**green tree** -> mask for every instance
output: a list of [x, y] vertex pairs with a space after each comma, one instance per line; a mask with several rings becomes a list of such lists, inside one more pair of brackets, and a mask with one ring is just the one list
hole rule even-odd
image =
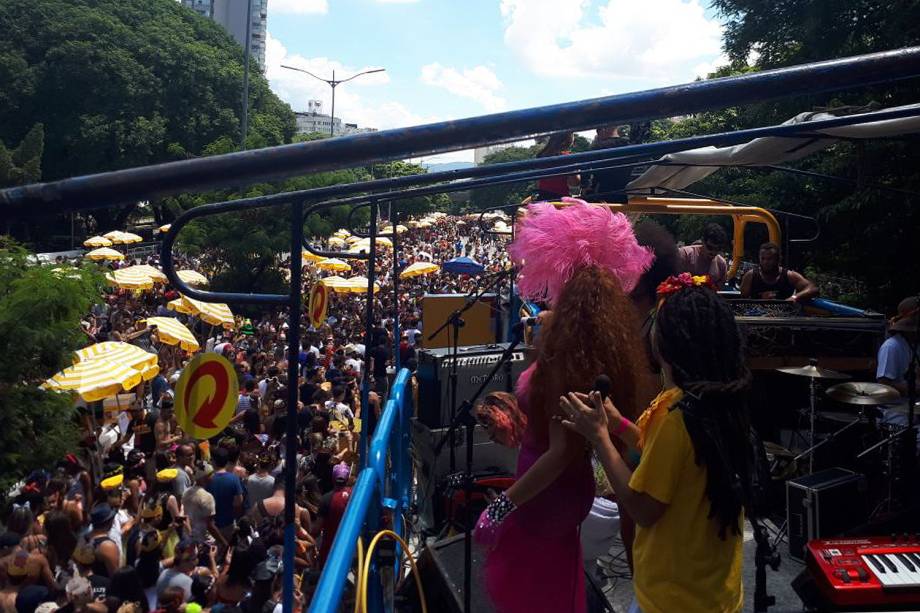
[[[6, 238], [0, 237], [0, 412], [3, 416], [3, 426], [0, 430], [0, 492], [31, 470], [51, 465], [64, 454], [75, 450], [78, 437], [74, 399], [71, 395], [44, 391], [37, 387], [41, 382], [72, 363], [72, 351], [86, 343], [79, 321], [102, 292], [102, 278], [94, 266], [70, 269], [63, 274], [52, 266], [36, 265], [33, 256], [22, 247]], [[41, 440], [41, 445], [23, 445], [24, 442]]]
[[[513, 183], [498, 184], [472, 190], [470, 198], [470, 205], [473, 210], [481, 210], [491, 207], [509, 204], [519, 203], [534, 191], [536, 183], [528, 181]], [[536, 147], [527, 148], [515, 146], [499, 150], [486, 156], [482, 164], [496, 164], [520, 161], [532, 159], [536, 152]]]
[[[743, 169], [723, 169], [688, 189], [741, 202], [816, 217], [822, 230], [815, 242], [793, 246], [790, 255], [794, 266], [809, 266], [816, 274], [852, 277], [866, 292], [849, 297], [860, 305], [887, 311], [903, 296], [917, 291], [917, 275], [908, 273], [916, 260], [913, 235], [920, 224], [920, 211], [911, 197], [870, 187], [875, 184], [917, 192], [920, 188], [920, 172], [915, 161], [920, 155], [920, 140], [908, 138], [841, 143], [790, 165], [798, 168], [852, 180], [854, 184]], [[920, 4], [895, 0], [841, 0], [836, 2], [743, 0], [713, 0], [726, 23], [724, 45], [731, 63], [709, 76], [722, 76], [915, 45], [920, 36]], [[835, 109], [842, 112], [912, 103], [920, 96], [920, 85], [914, 80], [854, 89], [843, 92], [798, 97], [697, 114], [677, 122], [659, 121], [652, 124], [651, 137], [657, 140], [776, 124], [804, 111]], [[792, 221], [789, 236], [803, 238], [815, 232], [810, 224]], [[676, 224], [682, 239], [696, 229], [694, 224]], [[753, 257], [761, 235], [749, 239], [749, 257]]]
[[7, 187], [35, 182], [41, 179], [41, 162], [44, 140], [44, 132], [42, 124], [36, 124], [29, 131], [15, 149], [10, 150], [0, 140], [0, 187]]
[[[6, 0], [0, 4], [0, 28], [5, 33], [0, 46], [0, 141], [19, 142], [34, 124], [44, 124], [46, 144], [41, 165], [46, 181], [215, 153], [229, 142], [238, 143], [240, 127], [240, 100], [243, 72], [243, 50], [219, 25], [170, 0]], [[260, 147], [288, 143], [296, 130], [293, 111], [270, 91], [266, 79], [256, 68], [250, 75], [250, 123], [247, 146]], [[134, 207], [93, 212], [101, 231], [122, 225]]]

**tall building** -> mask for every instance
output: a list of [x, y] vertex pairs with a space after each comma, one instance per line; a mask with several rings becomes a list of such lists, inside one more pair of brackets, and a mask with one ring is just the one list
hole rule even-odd
[[192, 9], [201, 15], [208, 18], [212, 18], [213, 12], [213, 0], [181, 0], [182, 5]]
[[297, 133], [302, 134], [318, 133], [328, 135], [331, 128], [333, 136], [338, 136], [377, 131], [373, 128], [361, 128], [353, 123], [344, 123], [340, 117], [333, 118], [323, 112], [322, 100], [307, 100], [307, 112], [296, 112]]
[[267, 6], [268, 0], [180, 0], [183, 5], [194, 10], [203, 16], [211, 19], [220, 24], [244, 49], [246, 44], [248, 3], [251, 3], [252, 15], [250, 35], [251, 45], [250, 51], [251, 55], [259, 67], [264, 69], [267, 26]]

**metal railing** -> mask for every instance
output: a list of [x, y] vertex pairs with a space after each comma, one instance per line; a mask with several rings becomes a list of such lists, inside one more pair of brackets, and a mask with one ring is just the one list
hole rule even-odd
[[[420, 126], [181, 161], [0, 190], [0, 219], [59, 214], [190, 192], [238, 186], [321, 171], [417, 157], [521, 139], [562, 130], [574, 131], [674, 116], [785, 97], [834, 91], [920, 76], [920, 46], [569, 103]], [[900, 109], [797, 125], [770, 126], [742, 131], [478, 167], [460, 171], [384, 179], [205, 205], [184, 212], [163, 239], [162, 265], [171, 282], [187, 296], [208, 302], [244, 303], [287, 307], [290, 321], [288, 340], [289, 379], [297, 381], [298, 345], [302, 315], [301, 246], [321, 255], [351, 258], [355, 255], [319, 251], [303, 243], [304, 216], [333, 204], [371, 205], [371, 246], [368, 261], [369, 293], [375, 276], [374, 247], [376, 212], [379, 202], [571, 173], [595, 171], [693, 147], [734, 145], [761, 136], [808, 137], [821, 128], [915, 115], [916, 111]], [[290, 286], [288, 294], [264, 295], [207, 292], [190, 287], [177, 278], [171, 249], [181, 227], [193, 219], [219, 213], [280, 205], [290, 206], [291, 238]], [[409, 488], [409, 374], [401, 370], [377, 427], [367, 401], [368, 381], [366, 373], [361, 397], [367, 414], [362, 432], [362, 470], [311, 605], [312, 612], [335, 611], [339, 606], [358, 533], [377, 529], [385, 512], [392, 512], [394, 529], [401, 533]], [[286, 508], [284, 610], [291, 611], [293, 584], [293, 502]], [[370, 566], [371, 610], [380, 611], [384, 599], [374, 564]], [[286, 457], [296, 457], [295, 418], [289, 417]], [[286, 488], [294, 492], [293, 462], [285, 474]], [[296, 411], [296, 386], [290, 386], [288, 411]], [[373, 316], [373, 300], [368, 300], [368, 321]], [[387, 453], [394, 469], [388, 471]]]
[[[413, 411], [413, 404], [410, 372], [404, 368], [398, 374], [370, 444], [368, 459], [355, 484], [309, 609], [311, 613], [333, 613], [338, 610], [355, 553], [358, 539], [362, 534], [373, 534], [381, 527], [384, 512], [392, 513], [392, 531], [404, 537], [403, 514], [408, 507], [411, 482], [410, 437], [410, 421]], [[379, 567], [372, 560], [367, 585], [370, 590], [379, 589]], [[369, 599], [369, 609], [377, 611], [381, 602], [379, 597]]]

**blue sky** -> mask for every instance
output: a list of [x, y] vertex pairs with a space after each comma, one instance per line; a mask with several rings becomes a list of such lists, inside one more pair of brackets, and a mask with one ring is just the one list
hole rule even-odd
[[[305, 110], [307, 99], [321, 99], [328, 113], [330, 97], [328, 85], [302, 74], [282, 69], [281, 64], [299, 66], [321, 76], [348, 76], [369, 68], [385, 67], [386, 73], [363, 76], [336, 89], [336, 116], [360, 125], [384, 129], [613, 94], [690, 81], [721, 63], [721, 26], [705, 0], [268, 0], [268, 40], [265, 70], [273, 89], [296, 110]], [[458, 152], [438, 161], [472, 159], [471, 152]]]

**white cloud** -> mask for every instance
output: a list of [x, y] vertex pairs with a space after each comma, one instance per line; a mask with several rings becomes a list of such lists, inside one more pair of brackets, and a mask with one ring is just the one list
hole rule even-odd
[[419, 0], [375, 0], [379, 3], [386, 4], [410, 4], [419, 2]]
[[442, 88], [455, 95], [474, 100], [482, 105], [487, 111], [492, 112], [503, 110], [506, 106], [506, 100], [495, 93], [504, 86], [494, 72], [486, 66], [480, 65], [470, 69], [458, 70], [452, 67], [445, 67], [438, 63], [432, 63], [421, 67], [421, 81], [429, 85]]
[[[348, 66], [330, 58], [322, 57], [309, 58], [296, 54], [290, 54], [281, 42], [268, 33], [266, 44], [266, 74], [272, 90], [296, 111], [306, 111], [308, 99], [323, 100], [324, 112], [330, 112], [330, 86], [305, 74], [281, 68], [282, 64], [302, 68], [324, 78], [331, 78], [334, 69], [338, 78], [347, 77], [374, 67], [360, 67]], [[381, 129], [395, 128], [434, 122], [441, 118], [418, 115], [397, 101], [385, 100], [377, 86], [389, 83], [391, 77], [385, 72], [362, 76], [336, 88], [335, 115], [350, 123], [356, 123], [360, 126]], [[369, 89], [376, 90], [373, 96], [365, 98], [360, 93]]]
[[712, 63], [720, 53], [722, 28], [716, 21], [706, 19], [701, 0], [602, 0], [595, 10], [591, 0], [501, 0], [501, 12], [505, 22], [505, 42], [534, 73], [545, 76], [583, 78], [627, 78], [666, 83], [691, 80], [697, 76], [694, 69]]
[[272, 13], [303, 14], [324, 14], [328, 12], [328, 0], [270, 0], [268, 4], [268, 10]]

